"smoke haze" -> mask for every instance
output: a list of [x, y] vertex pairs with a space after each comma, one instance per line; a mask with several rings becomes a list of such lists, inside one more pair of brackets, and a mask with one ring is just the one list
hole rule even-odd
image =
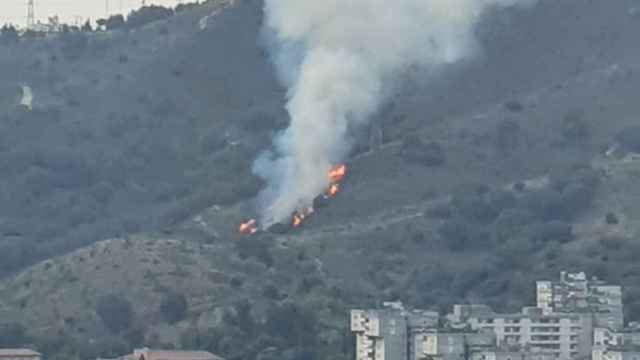
[[254, 171], [268, 182], [268, 186], [259, 197], [263, 223], [267, 225], [289, 218], [295, 210], [311, 205], [315, 196], [323, 192], [330, 183], [326, 175], [332, 164], [344, 162], [352, 143], [349, 137], [349, 129], [365, 122], [388, 99], [403, 71], [415, 66], [433, 71], [473, 55], [477, 50], [474, 28], [484, 11], [491, 6], [501, 7], [531, 4], [534, 0], [337, 0], [312, 1], [290, 0], [265, 0], [265, 14], [264, 27], [268, 39], [267, 44], [281, 81], [288, 88], [287, 109], [291, 119], [290, 127], [276, 137], [274, 151], [262, 155], [255, 163]]

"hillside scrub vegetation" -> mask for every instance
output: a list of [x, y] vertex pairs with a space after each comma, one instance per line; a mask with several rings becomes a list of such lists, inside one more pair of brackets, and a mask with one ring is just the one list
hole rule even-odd
[[[555, 279], [560, 271], [581, 271], [624, 286], [625, 317], [640, 321], [640, 250], [635, 219], [640, 213], [637, 185], [638, 162], [631, 156], [616, 156], [621, 152], [640, 152], [640, 132], [634, 122], [640, 109], [636, 91], [640, 84], [637, 39], [640, 23], [629, 18], [626, 2], [540, 1], [531, 8], [490, 12], [477, 26], [479, 55], [423, 77], [418, 69], [403, 71], [391, 104], [372, 117], [376, 126], [346, 129], [355, 148], [345, 160], [350, 170], [335, 198], [315, 197], [316, 213], [299, 229], [280, 223], [249, 237], [236, 233], [239, 220], [263, 216], [253, 200], [266, 184], [253, 173], [254, 160], [278, 139], [290, 122], [286, 102], [291, 96], [278, 80], [261, 30], [263, 2], [258, 0], [210, 1], [175, 8], [149, 7], [98, 21], [98, 28], [67, 26], [54, 36], [5, 26], [0, 33], [0, 298], [0, 347], [34, 347], [51, 360], [113, 358], [142, 347], [208, 350], [230, 360], [353, 360], [356, 345], [347, 320], [349, 309], [377, 308], [382, 301], [402, 300], [407, 306], [448, 312], [452, 304], [485, 303], [504, 313], [534, 303], [535, 280]], [[19, 105], [25, 88], [32, 90], [32, 106]]]

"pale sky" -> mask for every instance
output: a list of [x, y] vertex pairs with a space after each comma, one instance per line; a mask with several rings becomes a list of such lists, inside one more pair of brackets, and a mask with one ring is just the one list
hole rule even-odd
[[[94, 21], [99, 18], [103, 18], [107, 10], [107, 2], [109, 9], [109, 13], [118, 13], [122, 12], [126, 14], [132, 9], [140, 7], [142, 0], [35, 0], [35, 13], [36, 19], [45, 23], [50, 16], [58, 15], [62, 21], [72, 23], [76, 17], [84, 19], [83, 21], [89, 18]], [[27, 0], [0, 0], [0, 24], [11, 23], [24, 27], [26, 23], [27, 5]], [[176, 6], [180, 1], [178, 0], [147, 0], [146, 4], [155, 4], [167, 6]], [[188, 0], [182, 2], [187, 3], [192, 1]]]

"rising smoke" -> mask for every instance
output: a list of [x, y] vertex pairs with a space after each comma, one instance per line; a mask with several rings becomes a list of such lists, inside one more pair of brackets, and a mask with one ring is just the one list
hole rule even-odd
[[288, 89], [287, 109], [291, 119], [290, 127], [275, 138], [275, 151], [263, 154], [255, 163], [254, 171], [268, 182], [268, 186], [258, 198], [263, 209], [262, 222], [266, 225], [289, 218], [293, 211], [312, 204], [314, 197], [323, 192], [329, 184], [326, 174], [331, 165], [343, 162], [351, 147], [348, 129], [365, 122], [392, 93], [398, 79], [408, 68], [417, 66], [432, 71], [473, 55], [477, 49], [474, 28], [485, 9], [494, 6], [501, 7], [532, 4], [533, 0], [265, 0], [265, 14], [264, 29], [268, 39], [267, 44], [281, 81]]

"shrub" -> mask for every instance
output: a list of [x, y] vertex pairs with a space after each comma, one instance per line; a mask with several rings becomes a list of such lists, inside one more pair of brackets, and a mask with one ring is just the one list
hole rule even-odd
[[457, 220], [447, 220], [439, 227], [438, 232], [443, 240], [444, 240], [447, 248], [453, 251], [460, 251], [464, 249], [470, 239], [470, 233], [467, 224], [461, 221]]
[[137, 28], [145, 25], [149, 23], [169, 17], [173, 15], [173, 10], [162, 6], [150, 5], [152, 6], [144, 6], [137, 10], [132, 11], [128, 16], [127, 21], [127, 27], [131, 29]]
[[237, 289], [242, 287], [244, 284], [244, 279], [239, 277], [232, 277], [230, 280], [230, 284], [233, 288]]
[[263, 111], [250, 111], [247, 115], [240, 119], [240, 124], [244, 130], [257, 131], [267, 131], [275, 129], [278, 127], [278, 120], [277, 115]]
[[446, 159], [443, 147], [437, 142], [424, 143], [417, 135], [412, 134], [404, 138], [401, 153], [405, 160], [411, 163], [421, 164], [427, 166], [439, 166], [445, 163]]
[[605, 219], [607, 224], [611, 225], [615, 225], [619, 223], [619, 220], [616, 214], [612, 212], [608, 212]]
[[495, 139], [495, 146], [499, 152], [506, 155], [510, 153], [518, 148], [521, 142], [522, 132], [520, 125], [516, 122], [512, 120], [503, 120], [497, 124]]
[[93, 28], [90, 21], [88, 19], [82, 26], [80, 30], [83, 32], [93, 32]]
[[495, 237], [497, 242], [503, 243], [519, 235], [526, 229], [527, 225], [534, 221], [534, 218], [532, 214], [525, 210], [519, 209], [510, 209], [503, 212], [498, 218], [495, 223]]
[[636, 152], [640, 153], [640, 126], [635, 125], [627, 127], [618, 132], [615, 138], [620, 145], [627, 151]]
[[605, 249], [609, 251], [616, 251], [622, 249], [625, 245], [625, 241], [623, 238], [617, 237], [604, 237], [599, 240], [599, 244]]
[[271, 284], [268, 284], [263, 287], [262, 292], [263, 296], [267, 298], [268, 299], [275, 300], [279, 300], [281, 295], [278, 289], [275, 285]]
[[199, 3], [187, 3], [185, 4], [181, 3], [176, 6], [175, 11], [177, 13], [193, 9], [197, 8], [198, 4]]
[[549, 189], [541, 189], [543, 190], [533, 191], [527, 194], [522, 200], [522, 206], [527, 210], [537, 217], [544, 220], [554, 220], [552, 219], [560, 220], [565, 219], [565, 214], [563, 201], [561, 193], [557, 191]]
[[169, 293], [164, 296], [161, 302], [160, 307], [160, 312], [163, 316], [164, 320], [171, 324], [173, 324], [186, 318], [188, 308], [188, 304], [186, 298], [183, 294]]
[[269, 333], [281, 339], [287, 346], [301, 346], [303, 347], [315, 345], [318, 321], [314, 312], [301, 308], [298, 304], [287, 303], [268, 310], [266, 320], [265, 327]]
[[248, 334], [252, 334], [256, 328], [256, 323], [251, 313], [252, 307], [249, 301], [244, 299], [234, 304], [235, 317], [234, 318], [234, 324], [236, 325], [246, 333]]
[[500, 213], [484, 199], [484, 197], [476, 195], [460, 195], [453, 198], [452, 204], [459, 214], [465, 219], [472, 222], [484, 224], [492, 222]]
[[557, 241], [561, 243], [570, 242], [573, 238], [573, 233], [571, 224], [559, 221], [552, 221], [539, 224], [530, 228], [530, 239], [535, 242], [539, 243], [542, 242]]
[[18, 42], [19, 40], [19, 35], [17, 30], [14, 26], [5, 24], [1, 29], [0, 27], [0, 43], [3, 44], [13, 44]]
[[22, 347], [26, 345], [30, 340], [26, 333], [26, 330], [24, 326], [18, 323], [7, 323], [5, 324], [0, 324], [0, 348], [13, 348]]
[[115, 333], [120, 333], [130, 328], [134, 315], [131, 303], [127, 300], [119, 296], [111, 294], [111, 295], [104, 296], [98, 300], [96, 307], [96, 312], [108, 329]]
[[273, 266], [274, 260], [269, 249], [272, 239], [268, 237], [252, 236], [247, 236], [239, 239], [235, 244], [238, 255], [241, 259], [245, 259], [253, 257], [264, 264], [265, 266], [269, 267]]
[[[119, 14], [115, 15], [113, 15], [104, 21], [104, 25], [107, 30], [113, 30], [121, 28], [125, 25], [125, 20], [123, 15]], [[97, 23], [100, 24], [100, 21]]]
[[89, 41], [86, 34], [79, 32], [67, 32], [62, 34], [60, 38], [62, 42], [62, 52], [66, 59], [70, 60], [74, 60], [79, 58], [85, 51], [89, 45]]
[[450, 205], [448, 204], [438, 204], [440, 205], [435, 205], [432, 207], [426, 210], [425, 216], [428, 218], [441, 219], [447, 219], [451, 218], [452, 214], [452, 209]]
[[571, 142], [578, 142], [583, 141], [588, 138], [590, 134], [590, 130], [589, 125], [584, 119], [584, 113], [581, 111], [572, 111], [564, 115], [562, 122], [562, 128], [561, 132], [563, 137], [567, 140]]
[[522, 112], [524, 109], [524, 107], [522, 103], [516, 100], [511, 100], [513, 101], [509, 101], [504, 104], [504, 108], [512, 112]]
[[500, 213], [507, 209], [514, 208], [517, 204], [517, 200], [514, 194], [510, 191], [499, 190], [495, 190], [490, 192], [487, 196], [487, 201], [496, 211]]
[[267, 231], [274, 234], [285, 234], [291, 231], [291, 226], [287, 224], [281, 223], [276, 223], [268, 227]]

